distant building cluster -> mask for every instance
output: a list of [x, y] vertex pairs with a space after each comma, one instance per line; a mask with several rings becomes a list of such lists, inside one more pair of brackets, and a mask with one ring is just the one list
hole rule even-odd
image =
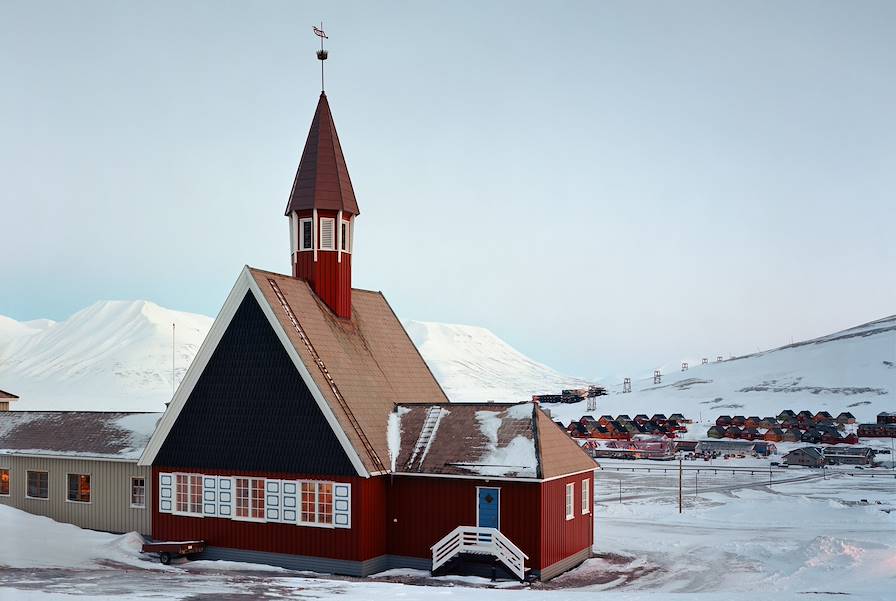
[[801, 447], [784, 455], [783, 460], [786, 465], [796, 465], [808, 467], [819, 468], [829, 465], [873, 465], [875, 456], [875, 449], [863, 447], [847, 447], [843, 448], [821, 447]]
[[896, 438], [896, 412], [882, 412], [877, 415], [876, 423], [859, 424], [857, 432], [859, 437], [887, 437]]
[[853, 433], [843, 434], [847, 425], [856, 423], [856, 418], [849, 412], [842, 412], [836, 418], [826, 411], [820, 411], [814, 414], [806, 410], [797, 413], [789, 409], [782, 411], [777, 417], [737, 416], [722, 415], [718, 417], [715, 424], [706, 432], [709, 438], [720, 439], [763, 440], [773, 442], [800, 442], [832, 444], [858, 444], [858, 435]]
[[563, 389], [560, 394], [541, 394], [532, 396], [532, 401], [536, 403], [576, 403], [608, 394], [606, 388], [600, 386], [592, 385], [587, 388], [571, 389]]
[[670, 438], [675, 438], [677, 434], [687, 432], [686, 424], [693, 423], [680, 413], [674, 413], [667, 418], [664, 414], [655, 414], [650, 418], [645, 414], [640, 414], [632, 418], [625, 414], [614, 417], [610, 415], [603, 415], [596, 419], [590, 415], [583, 416], [577, 421], [573, 421], [566, 426], [558, 422], [573, 438], [585, 439], [631, 440], [638, 435], [649, 435]]

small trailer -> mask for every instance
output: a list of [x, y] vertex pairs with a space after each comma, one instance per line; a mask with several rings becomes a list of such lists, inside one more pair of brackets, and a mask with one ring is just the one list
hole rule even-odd
[[205, 541], [199, 541], [165, 542], [161, 542], [143, 543], [142, 550], [143, 553], [158, 553], [160, 562], [167, 566], [173, 558], [186, 557], [200, 553], [205, 550]]

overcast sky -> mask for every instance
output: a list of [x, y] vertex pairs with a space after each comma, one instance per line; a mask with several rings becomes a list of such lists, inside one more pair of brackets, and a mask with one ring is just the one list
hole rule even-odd
[[243, 264], [289, 272], [289, 237], [283, 211], [320, 90], [312, 25], [322, 19], [330, 36], [327, 91], [361, 210], [353, 262], [355, 286], [382, 290], [402, 318], [484, 325], [528, 355], [565, 372], [589, 377], [639, 375], [686, 358], [755, 351], [896, 313], [896, 3], [892, 2], [363, 2], [0, 2], [0, 313], [19, 319], [62, 318], [99, 299], [148, 299], [171, 308], [216, 315]]

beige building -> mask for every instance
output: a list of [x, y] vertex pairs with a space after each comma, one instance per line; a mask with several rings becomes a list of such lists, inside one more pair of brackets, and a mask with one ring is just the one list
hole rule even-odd
[[0, 411], [9, 411], [10, 407], [10, 402], [17, 400], [18, 398], [16, 395], [0, 390]]
[[139, 467], [137, 462], [161, 414], [156, 413], [86, 412], [13, 412], [0, 412], [0, 503], [84, 528], [120, 533], [134, 531], [147, 535], [151, 533], [152, 480], [150, 467]]

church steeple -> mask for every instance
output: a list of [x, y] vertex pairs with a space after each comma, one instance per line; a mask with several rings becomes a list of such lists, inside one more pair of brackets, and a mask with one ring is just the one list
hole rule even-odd
[[338, 316], [344, 318], [351, 318], [351, 258], [355, 219], [359, 212], [350, 178], [326, 95], [322, 91], [310, 129], [290, 195], [286, 213], [290, 220], [291, 256], [294, 277], [307, 280], [319, 298]]

